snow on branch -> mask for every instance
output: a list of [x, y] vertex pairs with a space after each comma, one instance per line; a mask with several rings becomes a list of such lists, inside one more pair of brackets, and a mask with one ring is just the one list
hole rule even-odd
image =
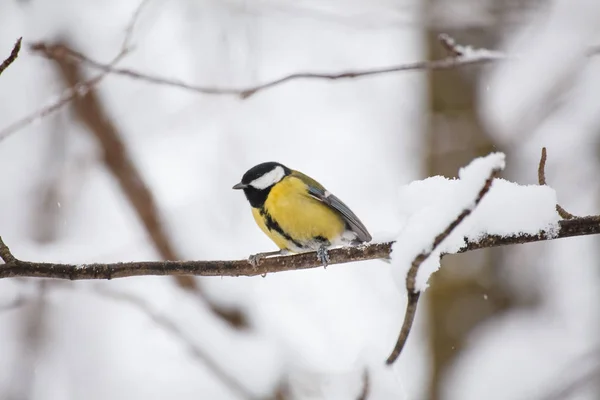
[[[600, 234], [600, 216], [575, 217], [563, 220], [556, 210], [556, 194], [550, 187], [537, 185], [523, 186], [495, 177], [504, 164], [504, 155], [497, 153], [475, 160], [459, 172], [459, 179], [452, 180], [441, 177], [433, 177], [411, 183], [402, 188], [401, 200], [407, 219], [396, 241], [330, 249], [330, 264], [341, 264], [358, 261], [391, 258], [396, 278], [406, 288], [408, 299], [406, 317], [396, 346], [388, 361], [388, 365], [396, 360], [409, 335], [420, 293], [426, 289], [429, 276], [439, 268], [440, 258], [447, 254], [460, 253], [485, 248], [544, 241], [568, 237]], [[0, 278], [31, 277], [74, 280], [95, 279], [110, 279], [137, 276], [165, 275], [224, 276], [256, 276], [271, 273], [321, 267], [321, 263], [315, 252], [311, 252], [262, 259], [256, 267], [245, 260], [209, 261], [142, 261], [111, 263], [75, 264], [26, 261], [15, 257], [0, 236], [0, 258], [6, 263], [0, 266]], [[546, 160], [544, 151], [538, 171], [545, 184], [544, 167]]]
[[[417, 275], [422, 264], [433, 255], [437, 255], [438, 260], [442, 254], [436, 254], [436, 250], [475, 209], [489, 191], [495, 178], [505, 166], [505, 158], [503, 153], [494, 153], [483, 159], [477, 159], [466, 169], [460, 172], [462, 180], [467, 181], [478, 191], [474, 199], [467, 191], [466, 195], [471, 196], [461, 207], [462, 211], [448, 224], [444, 230], [433, 239], [433, 243], [423, 250], [419, 240], [411, 241], [410, 247], [415, 245], [419, 252], [413, 259], [409, 269], [405, 275], [405, 282], [407, 294], [407, 305], [404, 319], [397, 342], [386, 363], [391, 365], [398, 358], [408, 338], [416, 313], [418, 303], [422, 289], [417, 286]], [[401, 246], [406, 244], [399, 240], [394, 246], [394, 253], [405, 250], [404, 248], [397, 249], [397, 245]], [[397, 264], [395, 254], [392, 254], [393, 263]], [[401, 263], [404, 261], [401, 256]], [[427, 237], [427, 241], [432, 240]], [[408, 253], [404, 251], [403, 255]]]
[[4, 70], [14, 62], [17, 58], [20, 51], [21, 47], [22, 38], [21, 37], [17, 39], [17, 40], [13, 47], [13, 48], [10, 54], [0, 65], [0, 76], [4, 71]]

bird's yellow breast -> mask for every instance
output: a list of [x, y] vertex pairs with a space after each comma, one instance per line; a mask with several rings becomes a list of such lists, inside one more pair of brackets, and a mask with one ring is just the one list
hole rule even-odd
[[[273, 240], [280, 249], [287, 249], [299, 252], [298, 245], [313, 247], [315, 238], [323, 238], [333, 242], [341, 236], [346, 229], [346, 225], [341, 215], [331, 208], [308, 194], [304, 183], [298, 178], [291, 176], [287, 176], [272, 188], [263, 206], [263, 212], [256, 208], [251, 209], [255, 220], [262, 231]], [[275, 223], [281, 232], [274, 228]]]

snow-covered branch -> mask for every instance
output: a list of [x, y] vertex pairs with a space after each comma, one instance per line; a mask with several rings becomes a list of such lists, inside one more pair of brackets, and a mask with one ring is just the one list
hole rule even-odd
[[[211, 277], [221, 277], [256, 276], [279, 272], [316, 268], [322, 266], [315, 252], [310, 252], [263, 259], [257, 267], [253, 267], [246, 259], [241, 260], [205, 261], [198, 260], [190, 261], [141, 261], [110, 263], [78, 264], [52, 263], [20, 260], [14, 257], [0, 237], [0, 255], [5, 263], [0, 269], [0, 279], [15, 277], [30, 277], [75, 280], [110, 279], [140, 276], [189, 275]], [[541, 230], [536, 234], [517, 234], [506, 236], [491, 234], [482, 236], [477, 240], [465, 239], [464, 245], [455, 253], [461, 253], [480, 249], [544, 241], [570, 237], [600, 234], [600, 216], [589, 216], [559, 221], [557, 232], [549, 232]], [[390, 258], [393, 242], [383, 242], [354, 247], [346, 247], [329, 250], [330, 265], [361, 261]]]
[[[554, 191], [544, 186], [526, 187], [495, 178], [504, 165], [504, 155], [496, 153], [474, 161], [459, 173], [460, 179], [445, 182], [460, 186], [454, 195], [444, 196], [444, 211], [425, 207], [426, 213], [414, 213], [411, 222], [405, 225], [396, 241], [333, 249], [329, 251], [330, 264], [341, 264], [358, 261], [392, 258], [392, 264], [401, 272], [408, 297], [407, 309], [402, 329], [395, 347], [387, 361], [390, 365], [397, 359], [408, 337], [414, 318], [420, 294], [427, 287], [426, 280], [439, 266], [439, 259], [446, 254], [459, 253], [486, 248], [543, 241], [576, 236], [600, 234], [600, 216], [574, 217], [562, 220], [556, 211], [555, 197], [546, 195]], [[16, 257], [0, 237], [0, 257], [5, 263], [0, 269], [0, 278], [23, 277], [51, 278], [72, 280], [121, 278], [135, 276], [165, 275], [224, 276], [256, 276], [271, 273], [320, 267], [321, 263], [315, 252], [310, 252], [262, 259], [257, 267], [244, 260], [210, 261], [148, 261], [113, 263], [77, 264], [51, 263], [21, 260]], [[525, 223], [538, 225], [529, 228], [515, 225], [514, 220], [522, 224], [524, 219], [517, 208], [506, 202], [511, 199], [519, 201], [519, 192], [524, 190], [528, 197], [539, 202], [539, 198], [533, 189], [540, 191], [547, 197], [546, 204], [526, 203], [524, 211], [531, 214], [537, 212], [531, 207], [542, 209], [541, 214], [548, 214], [548, 210], [555, 215], [556, 221], [542, 226], [538, 219], [532, 218]], [[540, 183], [545, 185], [545, 171], [546, 154], [544, 150], [538, 171]], [[424, 187], [427, 182], [441, 188], [440, 181], [430, 178], [415, 183]], [[498, 217], [503, 209], [513, 215], [514, 222]], [[485, 221], [489, 215], [494, 215], [491, 219], [502, 226], [486, 225]], [[421, 218], [427, 218], [431, 229], [422, 229], [428, 223]], [[512, 226], [515, 233], [505, 233]], [[430, 187], [425, 192], [431, 196]], [[404, 263], [408, 268], [403, 271]]]
[[0, 76], [4, 71], [4, 70], [16, 60], [20, 51], [21, 47], [22, 38], [18, 38], [10, 54], [0, 65]]
[[[499, 153], [488, 156], [486, 168], [490, 171], [483, 170], [484, 178], [482, 185], [473, 201], [469, 201], [459, 214], [449, 223], [443, 231], [434, 238], [431, 246], [421, 252], [414, 258], [406, 275], [405, 282], [407, 294], [407, 305], [404, 319], [397, 342], [386, 362], [388, 364], [394, 363], [400, 354], [408, 338], [416, 314], [418, 303], [422, 289], [418, 288], [417, 283], [417, 275], [422, 264], [435, 253], [438, 248], [467, 217], [471, 215], [474, 210], [480, 203], [484, 197], [489, 191], [495, 178], [505, 166], [504, 155]], [[475, 177], [475, 180], [481, 180], [481, 175]]]

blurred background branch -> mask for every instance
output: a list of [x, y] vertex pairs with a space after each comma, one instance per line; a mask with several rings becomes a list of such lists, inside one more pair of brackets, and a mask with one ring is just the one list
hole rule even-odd
[[301, 72], [292, 74], [261, 84], [245, 88], [233, 88], [201, 86], [183, 82], [179, 80], [146, 74], [134, 70], [119, 68], [93, 60], [81, 53], [63, 45], [50, 45], [42, 42], [32, 44], [30, 49], [50, 59], [62, 59], [74, 63], [81, 63], [110, 74], [120, 75], [154, 84], [169, 86], [207, 95], [236, 95], [244, 99], [249, 97], [260, 91], [274, 87], [290, 81], [302, 79], [333, 80], [350, 79], [394, 73], [405, 71], [446, 69], [507, 59], [507, 55], [483, 49], [475, 49], [459, 45], [449, 35], [443, 34], [438, 37], [440, 42], [450, 55], [447, 57], [431, 61], [424, 61], [398, 65], [389, 67], [331, 73]]
[[0, 65], [0, 76], [4, 71], [4, 70], [16, 60], [20, 51], [21, 47], [22, 38], [19, 38], [14, 45], [12, 50], [10, 54]]
[[[86, 92], [75, 97], [72, 103], [76, 115], [84, 124], [97, 140], [101, 148], [105, 165], [117, 181], [125, 197], [136, 212], [156, 250], [162, 260], [181, 260], [181, 256], [177, 254], [174, 246], [164, 226], [164, 218], [161, 213], [154, 197], [142, 174], [135, 165], [129, 150], [121, 138], [121, 134], [92, 86], [88, 88]], [[238, 328], [246, 328], [248, 323], [241, 310], [221, 307], [208, 299], [206, 295], [202, 290], [199, 282], [189, 276], [174, 276], [176, 283], [183, 289], [198, 296], [209, 305], [212, 310], [232, 326]], [[83, 74], [79, 65], [65, 62], [63, 58], [56, 58], [55, 60], [67, 88], [74, 91], [79, 83], [84, 81]], [[57, 44], [58, 48], [69, 48], [64, 44]]]

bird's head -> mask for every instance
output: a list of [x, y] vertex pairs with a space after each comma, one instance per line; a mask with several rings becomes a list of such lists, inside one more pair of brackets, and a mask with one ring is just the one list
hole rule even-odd
[[243, 190], [252, 207], [258, 208], [262, 206], [268, 195], [272, 187], [293, 171], [289, 168], [277, 162], [266, 162], [257, 165], [248, 170], [242, 177], [240, 182], [233, 186], [233, 189]]

